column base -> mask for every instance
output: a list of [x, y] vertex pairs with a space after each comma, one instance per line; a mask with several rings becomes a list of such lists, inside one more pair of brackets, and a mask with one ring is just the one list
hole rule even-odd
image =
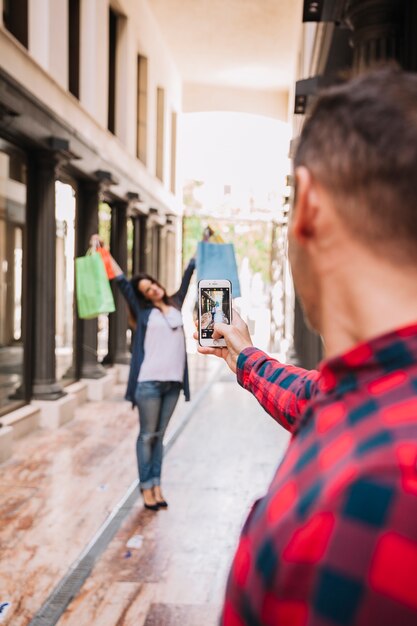
[[12, 453], [13, 431], [12, 427], [6, 426], [0, 427], [0, 463], [4, 462], [11, 457]]
[[32, 394], [32, 398], [38, 400], [53, 401], [57, 400], [66, 396], [66, 392], [62, 388], [60, 384], [56, 382], [46, 383], [37, 383], [35, 380], [33, 387]]
[[18, 439], [27, 435], [39, 427], [40, 412], [37, 408], [30, 405], [27, 405], [14, 411], [8, 413], [0, 419], [0, 423], [4, 427], [11, 427], [13, 431], [13, 440]]
[[131, 360], [132, 356], [131, 353], [126, 350], [124, 351], [117, 352], [114, 359], [114, 364], [117, 365], [117, 364], [130, 365]]
[[109, 352], [103, 359], [102, 364], [108, 366], [114, 366], [120, 364], [130, 365], [132, 355], [128, 350], [117, 352], [113, 357]]
[[126, 384], [128, 383], [129, 372], [130, 368], [128, 364], [122, 364], [118, 363], [115, 365], [115, 369], [117, 374], [117, 383]]
[[97, 362], [91, 363], [85, 363], [82, 368], [81, 373], [81, 378], [92, 379], [99, 379], [105, 377], [107, 374], [106, 370], [101, 364]]
[[66, 385], [66, 390], [69, 396], [74, 397], [76, 400], [77, 406], [80, 406], [88, 401], [88, 386], [86, 381], [77, 381], [67, 386]]
[[40, 425], [44, 428], [57, 428], [69, 421], [74, 417], [74, 413], [77, 406], [76, 398], [68, 395], [59, 399], [54, 402], [38, 400], [31, 401], [31, 405], [39, 409], [40, 411]]
[[113, 388], [115, 380], [115, 373], [111, 372], [104, 377], [96, 380], [88, 379], [83, 380], [83, 382], [87, 383], [87, 394], [88, 400], [93, 401], [101, 401], [111, 396], [113, 392]]
[[63, 380], [70, 380], [74, 381], [78, 378], [75, 364], [73, 363], [66, 371], [63, 375]]

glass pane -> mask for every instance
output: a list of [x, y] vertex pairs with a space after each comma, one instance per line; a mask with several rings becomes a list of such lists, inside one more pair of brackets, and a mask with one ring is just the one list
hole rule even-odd
[[127, 276], [131, 277], [133, 270], [133, 251], [134, 231], [134, 227], [132, 219], [128, 218], [127, 221]]
[[[98, 317], [98, 346], [97, 350], [98, 356], [98, 361], [101, 363], [108, 353], [109, 335], [109, 319], [107, 314], [103, 314]], [[102, 239], [105, 246], [110, 248], [111, 222], [111, 206], [105, 202], [100, 202], [99, 207], [99, 234]]]
[[56, 377], [58, 381], [65, 379], [73, 380], [76, 376], [73, 365], [74, 349], [74, 261], [75, 239], [75, 218], [76, 204], [75, 191], [71, 185], [57, 181], [55, 186], [56, 200], [55, 210], [56, 224], [56, 329], [55, 333]]
[[23, 231], [26, 220], [26, 162], [24, 156], [11, 145], [4, 141], [0, 141], [0, 411], [5, 410], [15, 402], [24, 398], [24, 348], [22, 330], [22, 283], [23, 261]]

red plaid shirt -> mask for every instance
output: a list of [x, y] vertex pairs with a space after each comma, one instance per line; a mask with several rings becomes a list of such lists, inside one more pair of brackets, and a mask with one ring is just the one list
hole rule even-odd
[[243, 529], [229, 577], [222, 620], [224, 626], [416, 626], [417, 622], [417, 323], [364, 343], [340, 357], [325, 361], [317, 372], [281, 364], [256, 348], [247, 348], [238, 358], [238, 382], [252, 392], [269, 414], [293, 434], [288, 450], [274, 477], [266, 495], [255, 503]]

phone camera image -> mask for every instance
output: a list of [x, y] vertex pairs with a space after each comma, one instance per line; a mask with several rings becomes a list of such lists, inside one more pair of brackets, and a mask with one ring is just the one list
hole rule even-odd
[[230, 323], [229, 314], [230, 316], [230, 289], [226, 287], [218, 287], [214, 288], [202, 288], [200, 294], [200, 310], [201, 318], [200, 323], [202, 339], [211, 339], [213, 334], [213, 327], [215, 323]]

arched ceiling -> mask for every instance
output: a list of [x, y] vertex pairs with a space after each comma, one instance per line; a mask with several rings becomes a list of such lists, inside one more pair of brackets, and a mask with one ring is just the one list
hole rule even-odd
[[185, 83], [192, 83], [242, 89], [253, 89], [263, 91], [288, 91], [293, 82], [302, 16], [302, 0], [148, 0], [165, 39]]

